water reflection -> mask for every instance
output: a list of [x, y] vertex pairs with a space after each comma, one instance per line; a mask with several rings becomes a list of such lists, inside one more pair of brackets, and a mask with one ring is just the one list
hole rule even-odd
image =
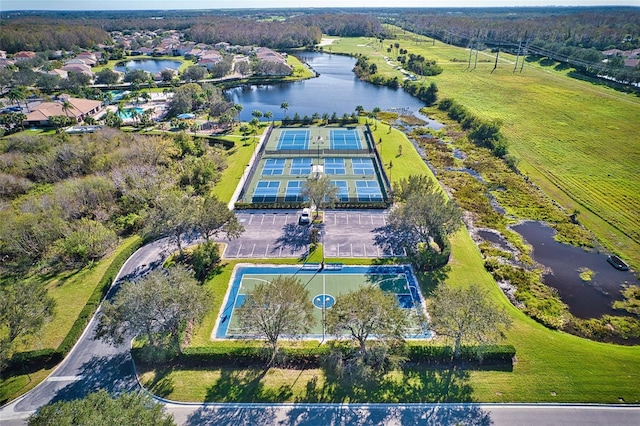
[[[416, 113], [425, 104], [400, 89], [394, 89], [375, 85], [361, 81], [353, 74], [352, 70], [356, 59], [347, 56], [308, 52], [299, 57], [318, 73], [319, 77], [297, 82], [246, 86], [230, 89], [225, 92], [231, 101], [244, 107], [239, 117], [243, 121], [251, 121], [253, 110], [270, 111], [276, 120], [282, 119], [285, 114], [292, 117], [297, 113], [301, 117], [327, 113], [331, 116], [334, 112], [339, 116], [353, 113], [358, 105], [369, 111], [377, 107], [383, 110], [400, 109]], [[287, 112], [279, 107], [284, 101], [288, 103]]]

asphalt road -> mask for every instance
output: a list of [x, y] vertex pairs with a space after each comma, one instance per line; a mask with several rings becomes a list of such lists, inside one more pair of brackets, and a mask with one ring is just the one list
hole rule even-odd
[[[560, 405], [531, 404], [525, 405], [453, 404], [181, 404], [160, 400], [179, 424], [192, 425], [349, 425], [414, 425], [419, 424], [438, 425], [449, 424], [472, 425], [640, 425], [640, 406]], [[125, 390], [137, 389], [138, 385], [128, 345], [112, 346], [93, 339], [98, 311], [73, 350], [48, 378], [28, 393], [0, 409], [1, 426], [24, 425], [28, 416], [39, 407], [54, 401], [76, 399], [101, 388], [114, 393]], [[266, 212], [243, 212], [238, 215], [246, 229], [242, 237], [229, 243], [225, 253], [225, 257], [272, 257], [298, 257], [306, 252], [305, 234], [309, 228], [297, 225], [297, 215], [280, 211]], [[372, 230], [385, 225], [386, 217], [383, 212], [361, 211], [357, 212], [327, 212], [323, 239], [329, 256], [356, 257], [369, 257], [378, 256]], [[173, 249], [165, 239], [144, 246], [129, 259], [120, 271], [115, 287], [111, 289], [107, 297], [113, 297], [119, 281], [139, 276], [160, 265]]]

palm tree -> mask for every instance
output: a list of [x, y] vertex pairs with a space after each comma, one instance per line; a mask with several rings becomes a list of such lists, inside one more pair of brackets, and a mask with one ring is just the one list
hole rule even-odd
[[288, 102], [282, 102], [280, 108], [285, 111], [284, 112], [285, 118], [287, 113], [289, 106]]
[[134, 122], [134, 126], [138, 127], [137, 126], [137, 122], [140, 117], [141, 114], [140, 113], [136, 108], [132, 108], [130, 111], [130, 114], [131, 118]]
[[255, 141], [255, 136], [257, 135], [257, 131], [260, 125], [260, 122], [258, 118], [256, 117], [255, 117], [251, 119], [250, 123], [252, 132], [254, 135], [254, 143]]
[[[273, 114], [271, 111], [267, 111], [265, 112], [264, 113], [264, 117], [268, 119], [273, 119]], [[273, 124], [273, 120], [272, 121], [272, 126]]]
[[75, 108], [72, 103], [68, 101], [70, 100], [64, 100], [61, 105], [62, 111], [66, 117], [69, 117], [69, 114], [71, 110]]
[[24, 101], [26, 98], [25, 92], [24, 92], [23, 88], [13, 88], [15, 89], [11, 89], [7, 95], [8, 99], [13, 103], [16, 103], [18, 107], [19, 105], [20, 107], [20, 101]]
[[124, 104], [121, 102], [119, 102], [117, 106], [117, 115], [122, 119], [125, 114]]

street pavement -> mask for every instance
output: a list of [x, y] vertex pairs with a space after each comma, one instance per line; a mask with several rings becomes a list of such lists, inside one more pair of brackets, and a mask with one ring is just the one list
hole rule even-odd
[[[450, 424], [471, 425], [640, 425], [640, 406], [513, 404], [496, 405], [486, 404], [184, 404], [158, 399], [174, 417], [178, 424], [191, 425], [423, 425], [446, 425]], [[0, 409], [0, 422], [1, 426], [24, 425], [28, 416], [38, 408], [51, 402], [80, 398], [91, 392], [103, 389], [113, 393], [139, 388], [128, 345], [109, 345], [94, 339], [98, 311], [74, 348], [50, 376], [31, 391]], [[224, 258], [301, 257], [306, 253], [309, 227], [298, 225], [296, 213], [283, 211], [245, 211], [237, 214], [246, 231], [240, 238], [227, 242]], [[386, 213], [381, 211], [331, 211], [326, 213], [322, 236], [328, 257], [374, 257], [394, 254], [381, 252], [375, 243], [374, 230], [386, 225]], [[107, 298], [113, 297], [120, 282], [138, 277], [159, 266], [175, 248], [165, 238], [142, 247], [124, 264]], [[196, 242], [198, 236], [192, 236], [184, 244]]]

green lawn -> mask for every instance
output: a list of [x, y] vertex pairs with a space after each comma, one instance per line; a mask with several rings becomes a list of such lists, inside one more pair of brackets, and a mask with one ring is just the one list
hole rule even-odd
[[[452, 237], [452, 260], [449, 268], [430, 277], [432, 285], [444, 280], [451, 285], [473, 285], [488, 291], [496, 301], [507, 309], [514, 321], [505, 342], [515, 345], [517, 352], [517, 360], [512, 371], [474, 370], [451, 371], [425, 368], [408, 369], [390, 374], [381, 383], [365, 388], [346, 388], [329, 380], [320, 369], [298, 370], [270, 369], [266, 372], [251, 369], [241, 370], [226, 368], [209, 370], [187, 369], [156, 370], [152, 367], [141, 369], [142, 379], [152, 391], [170, 399], [189, 401], [245, 402], [250, 401], [274, 402], [295, 401], [322, 402], [421, 402], [454, 401], [509, 402], [549, 402], [640, 403], [640, 387], [636, 386], [640, 378], [640, 347], [629, 347], [595, 342], [547, 329], [534, 321], [512, 306], [484, 267], [480, 252], [464, 228]], [[392, 177], [394, 181], [416, 173], [430, 173], [424, 162], [401, 132], [379, 123], [373, 137], [384, 140], [377, 145], [386, 168], [392, 162]], [[235, 262], [225, 262], [220, 273], [206, 284], [215, 295], [214, 305], [199, 328], [193, 334], [190, 343], [193, 347], [214, 345], [210, 338]], [[262, 260], [256, 263], [291, 263], [286, 259]], [[330, 259], [347, 263], [367, 263], [359, 259]], [[403, 145], [403, 154], [397, 157], [398, 145]]]
[[[444, 69], [443, 74], [423, 80], [428, 83], [434, 81], [439, 88], [438, 98], [453, 98], [481, 118], [502, 121], [502, 131], [510, 145], [510, 151], [521, 159], [519, 168], [528, 175], [548, 194], [570, 211], [580, 210], [579, 220], [597, 235], [602, 244], [640, 268], [640, 187], [640, 178], [636, 170], [640, 161], [640, 140], [636, 137], [640, 112], [640, 98], [569, 77], [568, 71], [527, 61], [522, 72], [513, 72], [515, 57], [501, 52], [498, 68], [491, 74], [496, 54], [480, 52], [476, 70], [468, 71], [468, 50], [437, 42], [433, 45], [421, 36], [406, 34], [399, 37], [400, 46], [412, 53], [435, 59]], [[383, 57], [396, 55], [387, 53], [388, 39], [383, 50], [378, 50], [372, 38], [339, 39], [330, 49], [334, 52], [363, 53], [376, 63], [380, 74], [391, 76], [401, 74], [386, 64]]]
[[[40, 332], [15, 349], [18, 352], [49, 348], [56, 349], [68, 333], [96, 287], [108, 268], [119, 253], [139, 243], [140, 237], [135, 236], [125, 239], [113, 253], [91, 267], [87, 267], [77, 271], [67, 271], [46, 277], [43, 281], [47, 288], [49, 294], [57, 302], [53, 318], [44, 325]], [[30, 390], [46, 377], [53, 369], [42, 369], [28, 374], [4, 376], [0, 379], [0, 403], [10, 400]]]

